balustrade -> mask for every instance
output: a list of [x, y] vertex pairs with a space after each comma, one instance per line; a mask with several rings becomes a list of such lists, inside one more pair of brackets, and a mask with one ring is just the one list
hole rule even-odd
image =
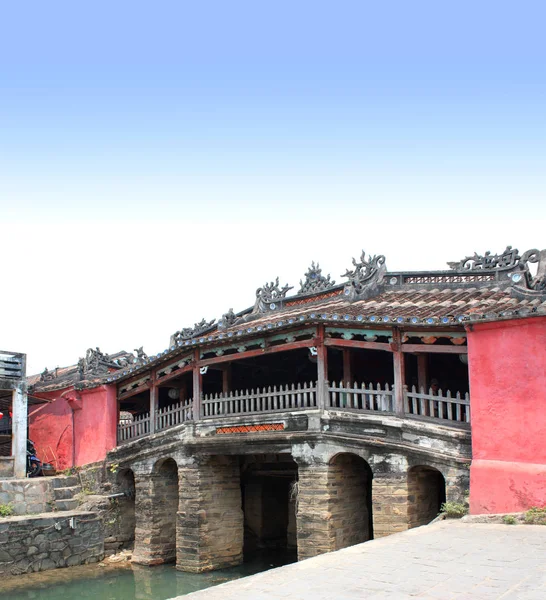
[[[227, 394], [210, 394], [202, 397], [200, 419], [209, 420], [232, 416], [299, 411], [318, 408], [318, 386], [316, 382], [300, 384], [290, 384], [247, 390], [234, 391]], [[423, 388], [418, 391], [414, 385], [410, 390], [404, 385], [404, 417], [426, 419], [447, 424], [470, 424], [470, 399], [468, 393], [464, 394], [439, 391], [435, 394], [431, 389], [427, 394]], [[326, 409], [345, 410], [352, 412], [385, 413], [395, 414], [395, 390], [391, 384], [350, 383], [340, 381], [325, 384]], [[155, 414], [155, 431], [159, 432], [195, 419], [193, 400], [189, 399], [157, 410]], [[118, 428], [118, 443], [124, 443], [150, 434], [150, 413], [145, 413], [132, 419], [120, 421]]]
[[220, 416], [256, 413], [265, 413], [300, 410], [317, 407], [317, 387], [315, 383], [298, 384], [273, 386], [243, 391], [237, 391], [225, 394], [206, 395], [202, 401], [202, 416], [206, 419]]

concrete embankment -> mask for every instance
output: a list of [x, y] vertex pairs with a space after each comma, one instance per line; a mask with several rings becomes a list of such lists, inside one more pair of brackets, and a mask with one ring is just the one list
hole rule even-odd
[[546, 596], [546, 526], [532, 525], [478, 524], [447, 520], [317, 557], [184, 596], [182, 600], [271, 600], [283, 598], [294, 600], [403, 600], [411, 598], [445, 600], [544, 600]]

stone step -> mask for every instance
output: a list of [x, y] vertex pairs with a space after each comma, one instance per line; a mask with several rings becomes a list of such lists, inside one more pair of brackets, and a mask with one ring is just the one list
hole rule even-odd
[[75, 495], [81, 492], [81, 486], [77, 485], [79, 486], [56, 488], [54, 488], [54, 494], [56, 500], [68, 500], [73, 499]]
[[58, 511], [65, 511], [76, 510], [79, 506], [79, 500], [75, 499], [60, 499], [55, 502]]
[[71, 487], [80, 485], [80, 481], [78, 475], [72, 475], [68, 476], [59, 476], [51, 478], [52, 484], [54, 488], [60, 488]]

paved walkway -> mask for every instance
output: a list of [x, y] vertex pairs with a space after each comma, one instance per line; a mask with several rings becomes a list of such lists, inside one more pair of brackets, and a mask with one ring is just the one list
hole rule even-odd
[[477, 524], [454, 521], [443, 521], [430, 526], [422, 527], [384, 538], [224, 584], [185, 596], [180, 600], [374, 600], [401, 600], [413, 598], [435, 600], [546, 600], [546, 526]]

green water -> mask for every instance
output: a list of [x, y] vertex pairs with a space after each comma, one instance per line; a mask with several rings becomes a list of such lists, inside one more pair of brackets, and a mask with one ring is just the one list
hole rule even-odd
[[110, 600], [164, 600], [186, 594], [293, 562], [296, 558], [292, 555], [271, 553], [262, 555], [238, 567], [202, 574], [191, 574], [178, 571], [172, 566], [145, 567], [134, 565], [92, 565], [55, 570], [21, 576], [16, 578], [0, 579], [0, 600], [24, 600], [31, 599], [42, 600], [77, 599]]

